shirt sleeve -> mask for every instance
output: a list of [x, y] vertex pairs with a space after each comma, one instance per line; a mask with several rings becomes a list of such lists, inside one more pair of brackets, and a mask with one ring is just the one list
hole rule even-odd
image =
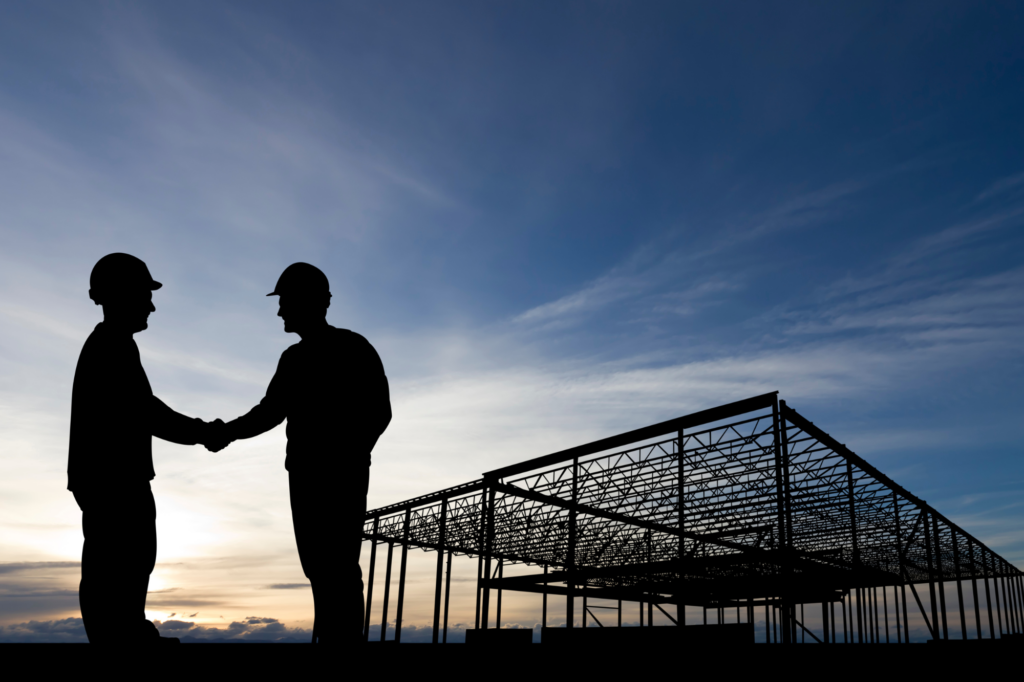
[[261, 402], [244, 415], [228, 423], [228, 433], [235, 439], [242, 439], [254, 437], [272, 429], [280, 424], [287, 418], [286, 401], [289, 371], [288, 352], [286, 351], [281, 358], [274, 376], [269, 385], [265, 396]]
[[363, 424], [362, 435], [365, 442], [361, 444], [363, 451], [370, 452], [391, 421], [392, 417], [389, 393], [389, 386], [380, 357], [371, 344], [363, 338], [363, 361], [359, 363], [360, 375], [357, 380], [360, 385], [360, 391], [365, 397], [357, 409], [357, 423]]

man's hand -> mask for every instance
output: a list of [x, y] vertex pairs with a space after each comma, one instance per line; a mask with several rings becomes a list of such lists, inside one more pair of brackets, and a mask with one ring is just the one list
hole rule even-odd
[[232, 442], [233, 438], [229, 435], [227, 426], [220, 418], [206, 424], [206, 435], [202, 443], [210, 452], [218, 452], [226, 447]]

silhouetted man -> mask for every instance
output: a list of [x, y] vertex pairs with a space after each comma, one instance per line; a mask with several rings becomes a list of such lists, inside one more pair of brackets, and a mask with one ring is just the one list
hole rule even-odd
[[153, 395], [133, 335], [148, 328], [147, 317], [155, 311], [151, 293], [163, 285], [153, 280], [144, 262], [128, 254], [114, 253], [99, 259], [90, 276], [90, 298], [103, 308], [104, 318], [87, 339], [79, 357], [73, 387], [69, 450], [68, 485], [82, 511], [84, 540], [79, 604], [89, 642], [96, 643], [125, 642], [177, 642], [177, 638], [162, 638], [144, 613], [149, 578], [156, 561], [156, 512], [150, 482], [155, 476], [152, 454], [152, 435], [179, 444], [195, 444], [210, 435], [209, 424], [177, 413]]
[[288, 420], [286, 468], [289, 473], [290, 498], [297, 544], [303, 570], [311, 585], [315, 604], [314, 643], [338, 644], [360, 641], [363, 622], [363, 583], [359, 562], [372, 448], [391, 420], [388, 384], [381, 361], [373, 346], [359, 334], [329, 325], [325, 319], [331, 296], [327, 278], [317, 267], [304, 263], [296, 263], [285, 269], [271, 295], [279, 296], [279, 316], [283, 318], [285, 331], [299, 334], [301, 341], [285, 350], [263, 400], [247, 414], [223, 426], [224, 441], [257, 436]]

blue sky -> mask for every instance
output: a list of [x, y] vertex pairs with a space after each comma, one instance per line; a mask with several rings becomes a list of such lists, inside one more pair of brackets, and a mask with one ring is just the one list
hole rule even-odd
[[[1024, 294], [1024, 56], [1021, 8], [1011, 3], [913, 3], [413, 3], [33, 3], [8, 6], [0, 32], [0, 428], [6, 474], [0, 478], [0, 565], [37, 566], [0, 571], [0, 625], [77, 617], [74, 565], [81, 545], [77, 508], [63, 486], [70, 390], [78, 350], [101, 313], [86, 297], [89, 270], [101, 255], [120, 250], [142, 257], [160, 282], [150, 329], [137, 337], [154, 389], [176, 409], [208, 419], [236, 417], [259, 400], [283, 349], [298, 339], [283, 333], [269, 291], [287, 264], [307, 260], [327, 272], [334, 295], [329, 321], [363, 333], [379, 350], [391, 381], [395, 420], [375, 451], [369, 503], [385, 504], [476, 477], [484, 470], [749, 395], [775, 390], [795, 408], [1016, 564], [1024, 567], [1021, 395]], [[162, 551], [152, 617], [197, 611], [203, 628], [258, 617], [308, 629], [308, 597], [267, 586], [302, 582], [290, 534], [281, 432], [218, 453], [160, 443], [156, 449]]]

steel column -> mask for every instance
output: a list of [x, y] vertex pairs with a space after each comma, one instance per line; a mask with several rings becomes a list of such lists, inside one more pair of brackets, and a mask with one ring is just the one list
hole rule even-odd
[[962, 640], [967, 640], [966, 611], [963, 597], [962, 582], [960, 568], [960, 563], [959, 542], [955, 531], [951, 530], [955, 569], [955, 580], [957, 589], [959, 613], [961, 628]]
[[396, 618], [395, 639], [396, 643], [400, 643], [402, 621], [403, 615], [405, 585], [410, 524], [411, 520], [411, 509], [406, 511], [403, 535], [404, 539], [402, 549], [400, 568], [399, 591]]
[[383, 611], [380, 642], [386, 641], [387, 618], [391, 580], [391, 575], [393, 552], [393, 543], [388, 542], [388, 551], [386, 565], [385, 584], [385, 588], [383, 604]]
[[905, 583], [900, 585], [901, 591], [902, 610], [904, 630], [904, 639], [906, 643], [910, 643], [910, 634], [908, 614], [906, 588]]
[[443, 548], [446, 546], [446, 522], [448, 499], [442, 501], [441, 514], [439, 521], [439, 543], [436, 569], [435, 592], [432, 643], [438, 643], [439, 637], [441, 614], [442, 584], [445, 552]]
[[888, 617], [887, 604], [887, 599], [886, 588], [885, 586], [882, 587], [883, 605], [884, 625], [885, 633], [885, 639], [887, 644], [890, 643], [890, 638]]
[[[499, 630], [501, 627], [501, 617], [502, 603], [503, 589], [499, 586], [497, 591], [496, 620], [495, 625]], [[500, 586], [503, 576], [503, 558], [499, 558], [498, 561], [498, 569], [497, 567], [499, 584]]]
[[568, 549], [566, 560], [567, 583], [566, 606], [566, 627], [570, 628], [574, 627], [574, 600], [576, 588], [575, 581], [575, 574], [577, 554], [577, 517], [576, 506], [579, 501], [579, 482], [578, 477], [579, 463], [578, 458], [574, 458], [572, 464], [572, 501], [573, 505], [569, 512]]
[[986, 601], [986, 610], [989, 623], [990, 639], [996, 639], [997, 633], [995, 627], [992, 609], [992, 601], [989, 583], [989, 573], [986, 565], [986, 568], [984, 582]]
[[976, 624], [977, 640], [983, 639], [982, 627], [977, 580], [977, 567], [975, 557], [975, 544], [972, 539], [968, 539], [968, 548], [970, 555], [971, 581], [972, 585], [972, 595], [974, 606]]
[[931, 517], [935, 539], [936, 566], [938, 587], [943, 639], [948, 640], [947, 608], [945, 598], [945, 574], [943, 570], [943, 561], [941, 540], [941, 536], [939, 530], [937, 516], [933, 514]]
[[791, 575], [789, 550], [791, 549], [790, 535], [787, 525], [789, 513], [789, 492], [788, 469], [783, 441], [785, 426], [780, 417], [780, 405], [776, 397], [772, 406], [773, 431], [775, 456], [776, 490], [777, 497], [779, 538], [783, 564], [780, 568], [780, 594], [779, 615], [782, 634], [783, 644], [793, 643], [789, 609], [791, 593], [790, 585]]
[[375, 564], [377, 543], [376, 539], [379, 526], [379, 517], [375, 517], [374, 520], [371, 543], [370, 563], [368, 572], [366, 605], [364, 619], [364, 630], [363, 637], [364, 641], [368, 641], [371, 615], [372, 611], [372, 602], [375, 571]]
[[931, 605], [933, 626], [932, 631], [932, 635], [935, 640], [939, 640], [938, 619], [938, 598], [936, 593], [935, 580], [935, 568], [934, 570], [935, 559], [932, 549], [933, 542], [932, 537], [932, 533], [928, 527], [928, 518], [925, 514], [925, 533], [924, 533], [926, 544], [927, 564], [929, 580], [929, 593]]
[[486, 506], [486, 528], [484, 549], [485, 559], [484, 568], [486, 579], [483, 589], [481, 624], [481, 629], [489, 629], [490, 583], [493, 577], [491, 569], [492, 556], [494, 552], [494, 521], [496, 490], [491, 486], [488, 495], [488, 502]]
[[[547, 616], [548, 598], [548, 594], [546, 589], [543, 594], [542, 601], [542, 629], [547, 627]], [[546, 576], [549, 570], [548, 565], [544, 564], [544, 575]], [[547, 583], [545, 579], [545, 586]], [[621, 622], [621, 616], [620, 619]]]
[[445, 584], [444, 616], [444, 620], [442, 642], [447, 644], [447, 634], [449, 615], [450, 589], [451, 575], [451, 567], [453, 552], [448, 551]]

